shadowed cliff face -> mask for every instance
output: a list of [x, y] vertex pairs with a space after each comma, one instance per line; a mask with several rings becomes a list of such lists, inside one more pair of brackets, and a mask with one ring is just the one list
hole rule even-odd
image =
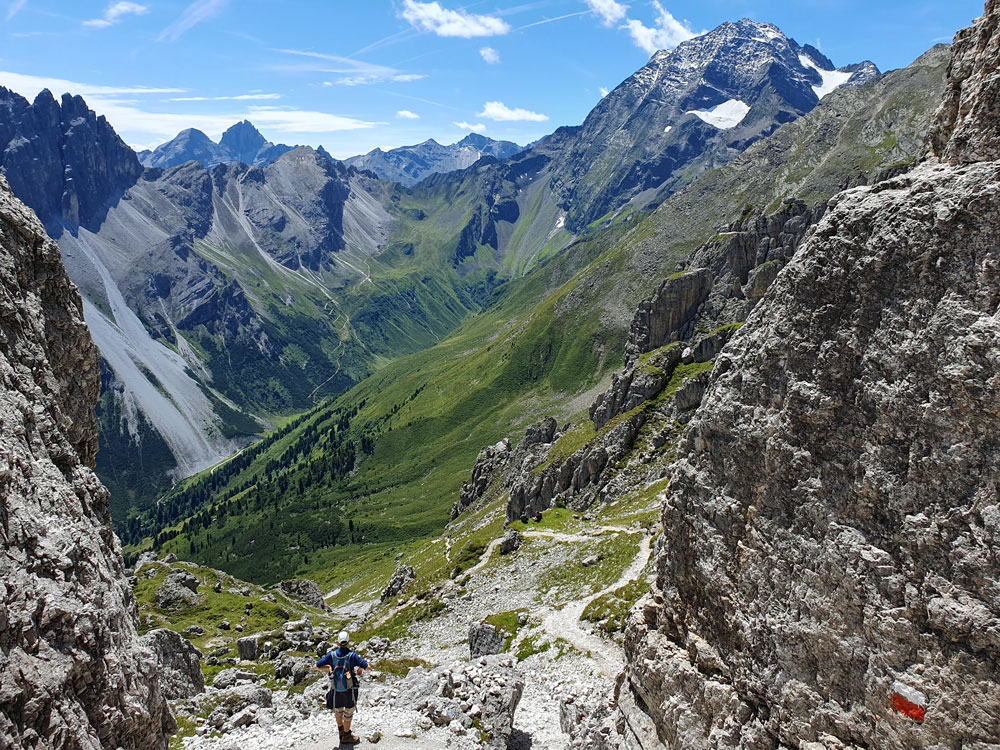
[[65, 274], [57, 245], [48, 238], [34, 214], [13, 197], [5, 180], [0, 182], [0, 551], [0, 737], [22, 748], [124, 748], [131, 750], [166, 748], [165, 733], [173, 729], [173, 720], [161, 695], [152, 654], [137, 645], [135, 602], [125, 577], [119, 545], [111, 530], [107, 492], [91, 470], [98, 447], [94, 411], [99, 387], [96, 351], [83, 321], [80, 296]]
[[702, 405], [683, 436], [664, 507], [657, 585], [632, 613], [626, 637], [629, 666], [621, 692], [622, 728], [642, 748], [918, 748], [995, 747], [1000, 740], [1000, 463], [997, 363], [1000, 359], [1000, 144], [992, 74], [1000, 63], [1000, 5], [990, 0], [984, 18], [958, 36], [945, 101], [931, 142], [947, 163], [928, 161], [905, 176], [842, 193], [719, 358]]
[[110, 203], [137, 180], [143, 169], [132, 150], [123, 142], [103, 116], [97, 116], [80, 97], [65, 94], [58, 103], [48, 90], [42, 90], [32, 104], [0, 86], [0, 169], [7, 177], [15, 194], [33, 209], [43, 221], [52, 236], [59, 237], [66, 225], [96, 229], [103, 221]]

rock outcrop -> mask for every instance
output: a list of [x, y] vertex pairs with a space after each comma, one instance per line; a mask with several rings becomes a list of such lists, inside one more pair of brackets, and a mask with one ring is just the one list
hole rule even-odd
[[397, 596], [417, 577], [412, 566], [404, 565], [400, 565], [394, 572], [387, 586], [383, 591], [380, 598], [382, 602]]
[[112, 532], [106, 491], [92, 471], [97, 445], [94, 409], [99, 387], [96, 352], [83, 320], [80, 297], [62, 267], [59, 251], [32, 212], [14, 198], [6, 181], [0, 178], [0, 617], [0, 733], [6, 747], [106, 749], [167, 748], [165, 735], [175, 727], [162, 693], [154, 655], [141, 646], [136, 631], [136, 609], [117, 540]]
[[511, 455], [511, 441], [506, 438], [480, 452], [473, 469], [471, 480], [462, 484], [459, 495], [459, 500], [454, 503], [451, 512], [451, 520], [453, 520], [483, 497], [489, 487], [508, 466]]
[[61, 223], [95, 229], [105, 214], [110, 202], [135, 183], [143, 170], [134, 153], [120, 138], [103, 116], [96, 115], [81, 97], [64, 94], [58, 102], [48, 90], [42, 90], [31, 104], [12, 92], [0, 86], [0, 170], [7, 178], [14, 193], [42, 219], [52, 236], [61, 235]]
[[286, 595], [323, 611], [328, 611], [329, 608], [324, 599], [320, 588], [314, 581], [303, 579], [293, 579], [280, 582], [277, 589]]
[[431, 671], [419, 667], [412, 669], [399, 686], [393, 704], [401, 708], [418, 710], [438, 725], [457, 725], [466, 731], [476, 728], [484, 735], [489, 748], [506, 749], [513, 729], [514, 716], [524, 689], [524, 682], [513, 668], [513, 659], [493, 656], [471, 662], [439, 667]]
[[202, 692], [205, 686], [201, 665], [202, 653], [185, 638], [173, 631], [165, 628], [159, 628], [146, 633], [140, 640], [143, 646], [151, 650], [157, 658], [162, 694], [169, 700], [173, 700], [190, 697]]
[[499, 654], [504, 649], [504, 638], [496, 626], [486, 623], [481, 623], [470, 626], [468, 639], [471, 659], [489, 655]]
[[621, 693], [621, 726], [632, 746], [679, 748], [896, 748], [996, 747], [1000, 739], [1000, 516], [1000, 467], [997, 363], [1000, 359], [1000, 164], [998, 159], [995, 72], [1000, 61], [1000, 4], [991, 0], [973, 30], [958, 34], [949, 91], [931, 143], [950, 165], [930, 160], [904, 176], [841, 194], [719, 358], [704, 402], [682, 437], [665, 506], [656, 587], [632, 612], [626, 634], [627, 674]]
[[[612, 376], [611, 387], [593, 401], [588, 414], [596, 434], [568, 456], [536, 451], [513, 458], [492, 448], [481, 453], [470, 485], [465, 485], [458, 506], [484, 494], [500, 469], [505, 469], [510, 492], [507, 511], [508, 522], [529, 517], [560, 503], [582, 511], [598, 500], [627, 496], [661, 478], [665, 472], [661, 452], [673, 445], [679, 427], [687, 423], [705, 393], [712, 362], [734, 334], [825, 211], [825, 204], [810, 209], [801, 201], [787, 198], [779, 210], [768, 216], [750, 214], [739, 219], [694, 252], [681, 268], [657, 287], [652, 296], [638, 304], [625, 350], [625, 370]], [[528, 441], [527, 436], [517, 450], [520, 455]]]

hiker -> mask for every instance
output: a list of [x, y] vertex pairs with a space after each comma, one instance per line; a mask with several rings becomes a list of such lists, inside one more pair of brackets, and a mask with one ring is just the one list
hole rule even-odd
[[361, 673], [369, 667], [369, 663], [349, 647], [349, 635], [347, 631], [341, 631], [338, 638], [338, 648], [330, 651], [316, 663], [314, 670], [325, 671], [331, 676], [331, 687], [326, 696], [326, 708], [334, 710], [342, 745], [352, 745], [360, 743], [360, 739], [350, 731], [356, 704]]

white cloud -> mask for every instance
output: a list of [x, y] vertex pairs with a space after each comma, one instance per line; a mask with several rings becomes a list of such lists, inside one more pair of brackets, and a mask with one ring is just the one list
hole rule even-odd
[[602, 98], [607, 96], [609, 94], [609, 90], [607, 88], [603, 87], [599, 87], [599, 89]]
[[43, 89], [49, 89], [56, 97], [65, 92], [83, 96], [91, 95], [114, 96], [129, 94], [151, 94], [184, 93], [188, 90], [181, 88], [153, 88], [137, 86], [127, 86], [121, 87], [89, 84], [63, 79], [26, 75], [0, 70], [0, 84], [30, 99]]
[[409, 119], [411, 120], [420, 119], [420, 115], [408, 110], [400, 110], [396, 112], [396, 117], [402, 119]]
[[324, 85], [343, 85], [348, 86], [371, 85], [386, 81], [397, 82], [410, 82], [422, 79], [428, 76], [420, 74], [394, 74], [389, 76], [377, 75], [368, 75], [348, 76], [340, 78], [333, 82], [324, 82]]
[[162, 32], [156, 40], [160, 41], [175, 41], [196, 25], [213, 17], [223, 10], [229, 0], [197, 0], [186, 7], [179, 18]]
[[169, 101], [181, 102], [192, 101], [215, 101], [276, 100], [281, 98], [281, 94], [271, 93], [250, 93], [241, 95], [229, 96], [205, 97], [204, 96], [184, 97], [178, 97], [169, 99]]
[[628, 6], [613, 0], [584, 0], [594, 14], [600, 16], [604, 25], [610, 27], [626, 18]]
[[486, 128], [485, 124], [479, 123], [471, 124], [467, 122], [464, 121], [460, 122], [454, 122], [453, 124], [459, 128], [464, 130], [468, 130], [477, 133], [481, 133], [485, 132]]
[[404, 0], [404, 9], [400, 15], [414, 27], [444, 37], [455, 37], [468, 38], [501, 35], [506, 34], [511, 30], [511, 26], [497, 16], [471, 14], [464, 10], [452, 10], [444, 8], [437, 2], [417, 2], [417, 0]]
[[13, 0], [8, 7], [7, 16], [7, 20], [11, 20], [26, 4], [28, 0]]
[[500, 101], [491, 101], [485, 103], [483, 111], [479, 112], [477, 116], [491, 119], [497, 121], [527, 121], [540, 122], [549, 120], [548, 116], [525, 109], [521, 108], [510, 108]]
[[92, 28], [105, 28], [113, 25], [119, 22], [123, 16], [130, 15], [146, 15], [149, 11], [148, 7], [134, 2], [130, 2], [126, 0], [118, 0], [120, 1], [110, 3], [104, 12], [103, 17], [83, 21], [83, 25]]
[[652, 5], [656, 13], [656, 25], [651, 28], [646, 26], [640, 21], [633, 19], [627, 19], [624, 26], [629, 32], [636, 46], [651, 54], [662, 49], [672, 49], [682, 42], [697, 36], [697, 32], [693, 31], [688, 23], [679, 21], [656, 0], [653, 0]]
[[322, 85], [326, 86], [341, 85], [349, 86], [370, 85], [385, 82], [410, 82], [420, 80], [427, 77], [425, 74], [403, 73], [391, 67], [362, 62], [354, 59], [309, 51], [289, 49], [276, 49], [279, 53], [319, 61], [290, 66], [282, 66], [276, 69], [287, 71], [331, 73], [340, 73], [347, 74], [333, 81], [324, 81]]
[[496, 64], [500, 63], [500, 56], [496, 50], [488, 46], [480, 49], [480, 54], [485, 62], [489, 64]]

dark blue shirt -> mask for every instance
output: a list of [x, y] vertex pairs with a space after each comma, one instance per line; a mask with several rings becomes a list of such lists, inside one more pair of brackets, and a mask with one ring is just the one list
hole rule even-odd
[[343, 647], [339, 647], [335, 650], [329, 652], [316, 663], [317, 668], [322, 668], [325, 666], [335, 667], [335, 658], [348, 657], [348, 669], [353, 673], [356, 668], [369, 669], [369, 663], [352, 650]]

